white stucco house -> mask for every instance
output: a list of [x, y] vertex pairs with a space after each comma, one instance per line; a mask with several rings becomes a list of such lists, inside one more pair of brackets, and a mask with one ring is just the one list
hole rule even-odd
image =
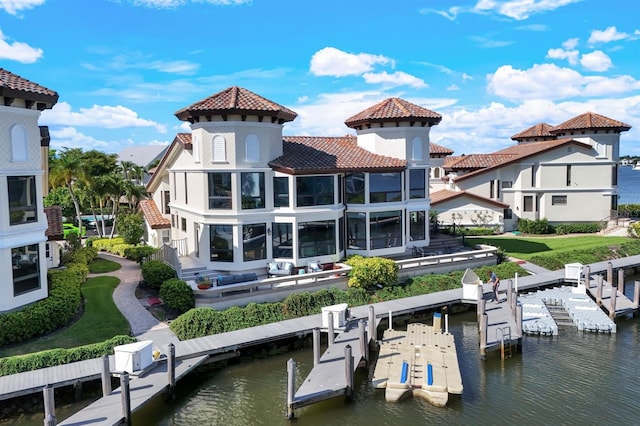
[[53, 91], [3, 69], [0, 69], [0, 169], [0, 275], [6, 278], [0, 283], [0, 312], [10, 311], [48, 296], [47, 275], [47, 236], [48, 222], [43, 205], [43, 196], [46, 190], [43, 183], [45, 173], [42, 156], [42, 135], [46, 134], [38, 125], [38, 120], [42, 111], [53, 106], [58, 101], [58, 94]]
[[617, 216], [619, 145], [620, 133], [629, 130], [632, 126], [604, 116], [589, 112], [570, 119], [556, 126], [538, 124], [512, 137], [518, 144], [490, 154], [476, 154], [446, 158], [444, 163], [446, 188], [431, 193], [431, 207], [438, 211], [438, 218], [441, 223], [467, 226], [488, 225], [498, 225], [505, 231], [516, 230], [518, 218], [535, 220], [545, 218], [552, 224], [584, 222], [589, 223], [606, 222]]
[[146, 189], [153, 197], [141, 205], [146, 221], [148, 243], [155, 246], [170, 242], [182, 256], [188, 256], [210, 270], [232, 273], [251, 271], [265, 273], [268, 262], [289, 262], [301, 268], [313, 260], [323, 263], [335, 262], [349, 254], [378, 255], [382, 256], [403, 253], [415, 246], [429, 246], [428, 222], [429, 200], [430, 128], [441, 121], [439, 114], [397, 98], [388, 99], [346, 120], [345, 124], [356, 131], [356, 136], [332, 137], [283, 137], [283, 126], [295, 119], [296, 113], [243, 88], [231, 87], [178, 111], [176, 117], [191, 124], [192, 134], [178, 134], [162, 159]]

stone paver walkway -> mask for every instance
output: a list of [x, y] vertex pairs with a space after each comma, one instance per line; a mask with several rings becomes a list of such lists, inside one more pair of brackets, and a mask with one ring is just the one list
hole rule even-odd
[[166, 347], [169, 343], [177, 343], [179, 340], [171, 330], [167, 324], [160, 321], [151, 314], [140, 302], [136, 296], [136, 291], [138, 284], [142, 279], [141, 268], [139, 264], [127, 259], [105, 253], [100, 253], [98, 257], [121, 264], [121, 268], [117, 270], [101, 275], [107, 275], [114, 276], [120, 279], [120, 283], [113, 292], [113, 299], [116, 306], [128, 321], [130, 325], [132, 333], [138, 340], [154, 340], [154, 348], [164, 352]]

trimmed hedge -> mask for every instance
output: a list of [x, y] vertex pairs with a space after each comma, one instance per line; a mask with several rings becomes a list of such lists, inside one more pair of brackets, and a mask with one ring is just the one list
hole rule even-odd
[[640, 254], [640, 240], [632, 240], [620, 245], [598, 247], [586, 250], [575, 250], [563, 252], [552, 252], [548, 254], [542, 254], [532, 257], [529, 261], [535, 264], [551, 270], [563, 269], [565, 264], [579, 262], [577, 263], [587, 264]]
[[116, 336], [104, 342], [67, 349], [57, 348], [24, 355], [0, 358], [0, 376], [10, 375], [42, 368], [60, 365], [83, 360], [97, 358], [114, 353], [113, 347], [120, 345], [131, 343], [138, 341], [134, 337], [126, 336]]
[[596, 233], [602, 230], [602, 225], [597, 223], [570, 223], [566, 224], [560, 224], [553, 227], [556, 234], [564, 234], [587, 233]]
[[187, 311], [195, 306], [195, 300], [193, 291], [189, 285], [183, 280], [177, 278], [173, 278], [161, 283], [159, 294], [163, 302], [169, 307], [183, 313]]
[[51, 332], [69, 323], [78, 312], [81, 302], [81, 284], [85, 281], [89, 271], [86, 263], [94, 259], [97, 251], [92, 248], [83, 248], [76, 251], [72, 257], [72, 263], [67, 264], [65, 269], [53, 270], [48, 272], [48, 282], [49, 294], [47, 298], [30, 305], [19, 311], [4, 314], [0, 314], [0, 345], [13, 344]]
[[124, 257], [131, 260], [141, 264], [144, 259], [147, 258], [158, 251], [159, 249], [151, 246], [145, 245], [140, 245], [132, 247], [125, 248], [124, 253]]
[[168, 265], [160, 261], [152, 260], [142, 264], [142, 275], [144, 280], [151, 288], [160, 289], [162, 284], [169, 279], [176, 278], [176, 271]]
[[399, 267], [396, 262], [390, 259], [378, 257], [365, 257], [356, 255], [349, 258], [345, 263], [353, 268], [349, 274], [348, 287], [357, 288], [369, 289], [379, 285], [383, 286], [396, 284], [397, 280], [397, 274]]
[[[307, 292], [292, 294], [281, 302], [260, 304], [252, 303], [243, 308], [234, 307], [221, 311], [210, 308], [193, 308], [170, 323], [171, 330], [182, 340], [206, 336], [319, 313], [322, 307], [346, 302], [351, 307], [412, 296], [461, 287], [462, 270], [448, 274], [438, 275], [428, 275], [411, 279], [401, 285], [388, 286], [372, 294], [360, 288], [350, 288], [345, 291], [334, 288], [325, 289], [312, 293]], [[513, 263], [505, 263], [492, 267], [482, 267], [474, 270], [481, 277], [487, 276], [490, 270], [494, 270], [499, 277], [506, 279], [514, 276], [516, 272], [521, 276], [529, 275], [520, 265]]]
[[101, 238], [92, 240], [92, 246], [100, 251], [105, 251], [112, 252], [113, 246], [120, 245], [124, 244], [124, 239], [120, 237], [114, 238]]

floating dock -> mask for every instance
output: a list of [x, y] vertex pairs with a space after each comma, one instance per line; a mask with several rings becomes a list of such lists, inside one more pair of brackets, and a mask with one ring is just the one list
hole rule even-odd
[[380, 343], [380, 350], [372, 381], [372, 385], [376, 388], [385, 388], [385, 400], [392, 402], [396, 402], [409, 395], [420, 396], [436, 406], [445, 406], [448, 400], [448, 394], [461, 394], [463, 390], [462, 381], [458, 362], [454, 336], [449, 333], [444, 333], [438, 328], [419, 323], [412, 323], [407, 325], [407, 331], [386, 330]]

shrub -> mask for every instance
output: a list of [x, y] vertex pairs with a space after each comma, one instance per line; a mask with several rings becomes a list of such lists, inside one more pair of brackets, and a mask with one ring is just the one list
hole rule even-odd
[[187, 311], [195, 306], [195, 301], [192, 289], [186, 282], [177, 278], [172, 278], [162, 283], [160, 287], [160, 296], [164, 303], [169, 307], [183, 313]]
[[173, 278], [176, 278], [176, 274], [173, 268], [163, 262], [154, 260], [144, 263], [142, 266], [142, 275], [145, 282], [151, 287], [156, 289], [160, 289], [161, 285], [166, 281]]
[[556, 234], [563, 234], [586, 233], [595, 233], [599, 232], [602, 228], [601, 224], [595, 223], [569, 223], [567, 224], [559, 224], [554, 227]]
[[360, 256], [355, 256], [346, 261], [348, 265], [352, 266], [352, 270], [350, 271], [348, 285], [351, 287], [367, 289], [378, 285], [384, 286], [396, 284], [397, 280], [398, 265], [393, 260], [385, 258], [373, 257], [368, 258]]
[[123, 244], [116, 244], [111, 247], [109, 251], [114, 254], [116, 254], [122, 257], [125, 257], [125, 251], [134, 247], [134, 245], [126, 243], [121, 243]]
[[97, 236], [92, 236], [85, 239], [85, 246], [88, 247], [93, 247], [93, 243], [98, 240], [102, 239], [101, 237]]
[[465, 236], [481, 236], [494, 235], [496, 232], [496, 228], [488, 227], [476, 227], [474, 228], [459, 228], [459, 233]]
[[100, 238], [93, 241], [92, 246], [96, 248], [99, 251], [107, 251], [111, 252], [112, 247], [115, 245], [124, 244], [124, 239], [119, 237], [117, 238], [111, 238], [113, 239], [105, 238]]
[[521, 232], [531, 234], [547, 234], [554, 232], [553, 226], [549, 225], [546, 218], [535, 220], [531, 220], [522, 218], [518, 220], [518, 230]]
[[565, 264], [578, 262], [584, 264], [593, 263], [618, 258], [640, 254], [640, 241], [633, 240], [618, 246], [605, 246], [593, 248], [586, 250], [574, 250], [563, 252], [556, 252], [548, 254], [541, 254], [533, 257], [529, 260], [530, 262], [550, 270], [556, 270], [564, 268]]
[[138, 245], [138, 246], [126, 248], [124, 251], [124, 257], [141, 264], [143, 260], [158, 251], [158, 249], [151, 246], [145, 245]]
[[125, 243], [133, 245], [140, 243], [140, 241], [144, 234], [144, 220], [142, 216], [134, 213], [118, 216], [117, 226], [116, 226], [118, 234], [123, 238]]

